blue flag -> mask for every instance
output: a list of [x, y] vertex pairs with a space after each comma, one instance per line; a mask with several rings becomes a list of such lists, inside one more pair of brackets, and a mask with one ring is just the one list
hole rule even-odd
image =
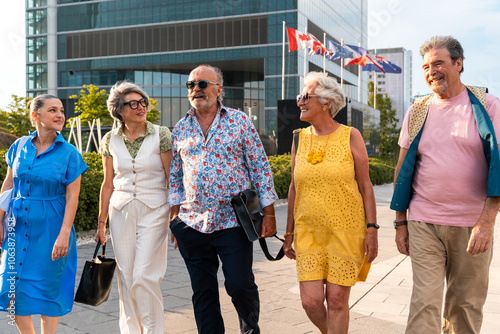
[[352, 52], [331, 40], [327, 38], [327, 47], [328, 51], [327, 53], [328, 59], [333, 61], [334, 60], [344, 58], [352, 58], [353, 56]]

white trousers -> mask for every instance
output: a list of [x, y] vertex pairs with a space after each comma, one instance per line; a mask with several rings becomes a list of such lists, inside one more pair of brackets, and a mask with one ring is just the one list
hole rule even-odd
[[165, 328], [163, 300], [160, 283], [166, 273], [167, 259], [167, 237], [169, 226], [169, 212], [170, 206], [166, 204], [156, 209], [151, 209], [139, 200], [133, 200], [120, 210], [114, 208], [110, 205], [109, 218], [110, 230], [114, 252], [117, 264], [118, 282], [120, 301], [120, 333], [125, 334], [165, 334]]

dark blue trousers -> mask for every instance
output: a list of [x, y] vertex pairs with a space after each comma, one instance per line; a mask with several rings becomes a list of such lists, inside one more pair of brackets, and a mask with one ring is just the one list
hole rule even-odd
[[177, 241], [180, 252], [184, 260], [190, 276], [193, 293], [192, 299], [195, 317], [199, 334], [217, 334], [225, 332], [220, 307], [217, 273], [219, 265], [219, 257], [222, 264], [222, 269], [225, 279], [225, 286], [227, 293], [231, 297], [239, 318], [241, 333], [256, 334], [261, 333], [258, 325], [260, 305], [258, 291], [252, 270], [253, 256], [253, 244], [249, 242], [244, 232], [243, 228], [239, 227], [218, 231], [208, 234], [199, 232], [189, 227], [176, 217], [169, 225]]

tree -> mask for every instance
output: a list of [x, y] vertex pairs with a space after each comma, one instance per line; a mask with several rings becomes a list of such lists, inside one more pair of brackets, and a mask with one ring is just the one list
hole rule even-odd
[[[84, 89], [80, 89], [80, 98], [76, 95], [69, 96], [72, 99], [78, 99], [75, 103], [75, 112], [79, 114], [76, 117], [81, 119], [82, 125], [85, 126], [94, 119], [100, 118], [101, 125], [113, 125], [113, 120], [107, 108], [106, 102], [109, 95], [106, 90], [103, 89], [99, 91], [99, 88], [91, 84], [92, 85], [83, 85]], [[158, 102], [150, 97], [149, 101], [151, 105], [151, 109], [147, 115], [147, 120], [158, 125], [160, 112], [156, 107]], [[69, 124], [65, 125], [69, 127]]]
[[[99, 91], [99, 88], [91, 84], [82, 86], [85, 88], [80, 90], [80, 97], [74, 95], [70, 96], [71, 99], [78, 99], [75, 103], [75, 111], [78, 115], [75, 117], [80, 118], [83, 126], [87, 126], [88, 122], [92, 123], [92, 120], [100, 118], [101, 125], [113, 125], [113, 120], [107, 109], [106, 102], [109, 94], [103, 89]], [[69, 127], [68, 122], [65, 126]]]
[[[396, 116], [396, 110], [392, 108], [392, 102], [388, 95], [383, 96], [380, 94], [376, 94], [377, 109], [380, 111], [380, 152], [382, 156], [397, 157], [399, 153], [399, 149], [398, 142], [400, 129], [398, 127], [398, 119]], [[368, 105], [372, 107], [374, 106], [374, 86], [373, 82], [368, 82], [369, 98]]]
[[9, 111], [0, 110], [0, 128], [5, 131], [18, 137], [28, 135], [29, 131], [34, 131], [34, 128], [31, 123], [29, 111], [27, 109], [26, 104], [32, 98], [20, 97], [15, 94], [11, 95], [13, 100], [8, 106]]

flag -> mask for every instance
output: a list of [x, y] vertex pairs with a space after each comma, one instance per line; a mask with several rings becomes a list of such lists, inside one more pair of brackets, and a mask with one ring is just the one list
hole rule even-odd
[[372, 66], [378, 69], [378, 72], [385, 72], [383, 66], [375, 60], [373, 60], [370, 56], [366, 55], [351, 60], [350, 62], [346, 64], [346, 66], [351, 65], [359, 65], [363, 67], [370, 66]]
[[[400, 73], [403, 71], [400, 67], [393, 63], [389, 61], [383, 57], [375, 55], [375, 59], [383, 68], [385, 73]], [[363, 71], [370, 71], [381, 72], [380, 69], [372, 64], [367, 64], [363, 69]]]
[[301, 49], [308, 48], [315, 49], [314, 44], [314, 42], [309, 35], [306, 34], [291, 28], [287, 27], [287, 31], [289, 44], [289, 52], [295, 51], [299, 49]]
[[326, 53], [328, 53], [328, 49], [324, 46], [324, 44], [319, 41], [315, 36], [309, 33], [308, 34], [308, 35], [311, 39], [313, 43], [313, 48], [310, 48], [310, 49], [309, 55], [315, 55], [313, 54], [323, 55]]
[[350, 50], [353, 55], [353, 59], [365, 56], [368, 54], [368, 51], [365, 49], [361, 47], [347, 44], [345, 44], [345, 47], [349, 50], [350, 48]]
[[337, 59], [346, 58], [353, 58], [353, 55], [351, 51], [329, 39], [327, 39], [327, 54], [328, 58], [332, 61]]

